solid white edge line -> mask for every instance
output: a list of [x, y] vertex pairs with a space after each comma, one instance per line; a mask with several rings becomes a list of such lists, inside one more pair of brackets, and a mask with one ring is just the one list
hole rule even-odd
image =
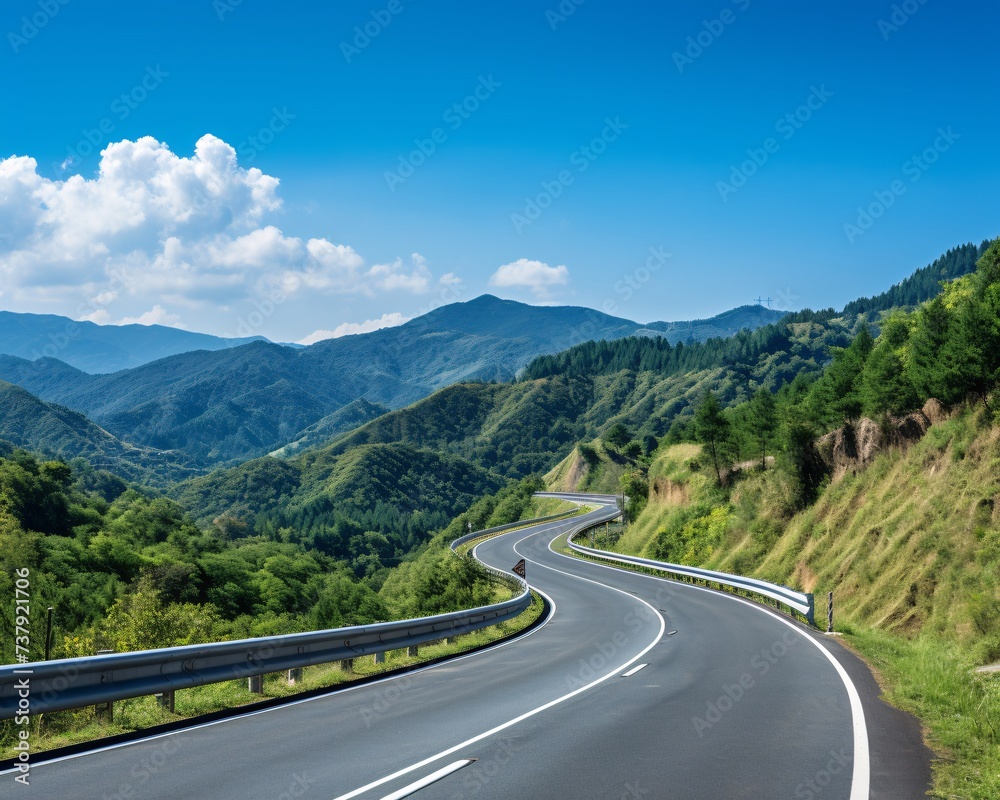
[[[646, 606], [660, 622], [660, 629], [654, 640], [636, 655], [624, 663], [588, 684], [522, 714], [506, 722], [402, 769], [345, 794], [337, 796], [334, 800], [349, 800], [360, 795], [439, 760], [460, 750], [466, 749], [472, 745], [570, 699], [608, 680], [633, 664], [653, 648], [662, 638], [666, 627], [664, 619], [654, 607], [642, 599], [622, 590], [587, 578], [550, 567], [525, 557], [529, 561], [537, 566], [619, 593]], [[513, 546], [515, 553], [524, 557], [517, 549], [517, 545], [527, 539], [550, 531], [540, 531], [529, 534], [516, 542]], [[489, 541], [495, 541], [502, 537], [498, 536]]]
[[[870, 750], [863, 706], [858, 692], [845, 669], [826, 647], [817, 639], [803, 631], [799, 626], [785, 619], [780, 615], [760, 605], [738, 597], [693, 585], [671, 580], [667, 578], [640, 573], [620, 567], [588, 561], [596, 567], [624, 572], [628, 572], [657, 581], [667, 581], [687, 588], [705, 592], [734, 601], [739, 602], [768, 615], [795, 631], [818, 648], [834, 667], [845, 687], [851, 705], [854, 753], [850, 800], [868, 800], [870, 788]], [[550, 551], [562, 557], [580, 561], [586, 560], [558, 552], [552, 548], [550, 543]]]
[[627, 672], [623, 673], [622, 677], [630, 677], [649, 665], [644, 663], [636, 666], [631, 669]]
[[381, 800], [401, 800], [432, 784], [472, 763], [474, 763], [475, 759], [463, 759], [452, 763], [419, 780], [412, 783], [389, 795], [384, 796]]

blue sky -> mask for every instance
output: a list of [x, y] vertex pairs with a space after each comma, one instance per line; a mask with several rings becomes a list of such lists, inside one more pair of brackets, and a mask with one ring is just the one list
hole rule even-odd
[[1000, 23], [996, 6], [960, 1], [770, 3], [740, 0], [670, 4], [600, 0], [469, 4], [420, 0], [314, 3], [208, 0], [143, 3], [9, 0], [1, 14], [4, 116], [0, 148], [0, 307], [112, 322], [154, 321], [225, 335], [256, 333], [281, 341], [304, 340], [401, 321], [441, 304], [488, 292], [528, 302], [587, 305], [639, 321], [704, 317], [764, 296], [780, 308], [827, 307], [882, 290], [954, 245], [1000, 235], [997, 194], [997, 56], [989, 35]]

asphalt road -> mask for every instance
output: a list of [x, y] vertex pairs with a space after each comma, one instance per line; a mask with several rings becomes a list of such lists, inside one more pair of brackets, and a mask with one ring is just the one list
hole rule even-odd
[[[881, 704], [867, 668], [837, 644], [770, 610], [718, 593], [573, 559], [551, 551], [549, 543], [581, 520], [577, 518], [505, 534], [478, 545], [477, 556], [503, 570], [525, 557], [529, 582], [553, 602], [548, 623], [514, 642], [396, 678], [103, 751], [35, 765], [28, 788], [13, 783], [13, 774], [0, 775], [0, 797], [82, 799], [213, 798], [386, 798], [421, 780], [442, 776], [413, 795], [419, 798], [822, 798], [861, 800], [870, 779], [872, 798], [910, 800], [923, 795], [930, 773], [915, 721]], [[848, 685], [854, 686], [861, 705], [852, 709]]]

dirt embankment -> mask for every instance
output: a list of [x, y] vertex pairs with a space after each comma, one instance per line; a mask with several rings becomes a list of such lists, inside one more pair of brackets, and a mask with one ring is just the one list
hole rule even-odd
[[565, 480], [565, 486], [562, 490], [571, 492], [578, 491], [580, 486], [587, 474], [589, 467], [588, 463], [579, 451], [575, 451], [573, 460]]
[[685, 483], [676, 482], [664, 477], [656, 477], [650, 483], [649, 501], [670, 506], [680, 506], [690, 504], [690, 487]]
[[921, 439], [932, 425], [947, 418], [947, 411], [939, 401], [930, 398], [921, 410], [899, 417], [889, 417], [881, 424], [866, 417], [851, 422], [817, 439], [815, 445], [817, 453], [832, 473], [832, 478], [835, 482], [848, 473], [854, 473], [868, 466], [878, 454], [892, 447], [905, 447]]

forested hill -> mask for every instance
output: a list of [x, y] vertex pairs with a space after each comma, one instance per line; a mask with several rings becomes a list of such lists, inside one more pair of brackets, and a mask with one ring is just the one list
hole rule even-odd
[[[602, 436], [615, 425], [624, 425], [639, 442], [663, 436], [676, 427], [678, 435], [692, 422], [695, 407], [709, 390], [724, 408], [750, 400], [761, 388], [772, 394], [796, 380], [799, 393], [820, 375], [837, 353], [845, 350], [868, 325], [875, 334], [880, 315], [848, 315], [831, 310], [789, 313], [776, 323], [730, 337], [689, 344], [641, 336], [583, 343], [558, 354], [541, 356], [528, 365], [517, 382], [499, 384], [463, 383], [454, 385], [408, 407], [391, 412], [333, 441], [330, 450], [342, 453], [362, 444], [401, 443], [458, 454], [481, 466], [515, 478], [550, 468], [579, 442]], [[970, 245], [952, 251], [918, 274], [913, 283], [920, 284], [943, 263], [956, 263], [956, 252], [966, 258], [981, 249]]]
[[[816, 357], [823, 358], [823, 348], [842, 343], [842, 339], [814, 341], [797, 337], [803, 323], [824, 326], [838, 317], [832, 311], [818, 312], [805, 311], [785, 316], [781, 321], [752, 331], [744, 330], [728, 338], [715, 338], [704, 342], [671, 344], [667, 339], [656, 337], [633, 337], [612, 341], [590, 341], [553, 355], [540, 356], [525, 368], [521, 379], [532, 380], [558, 375], [569, 376], [606, 375], [623, 370], [652, 371], [664, 376], [715, 368], [726, 367], [749, 374], [763, 356], [783, 353], [815, 362]], [[781, 374], [771, 374], [772, 380], [779, 383], [784, 379]]]
[[978, 247], [971, 242], [949, 250], [928, 266], [917, 270], [911, 275], [886, 291], [876, 296], [858, 299], [847, 304], [842, 312], [846, 315], [872, 314], [894, 308], [912, 307], [935, 297], [941, 292], [941, 282], [955, 279], [975, 271], [977, 262], [991, 244], [991, 240], [984, 240]]
[[58, 405], [45, 402], [20, 387], [0, 380], [0, 437], [15, 445], [44, 455], [68, 460], [85, 459], [94, 469], [107, 470], [130, 481], [149, 486], [162, 487], [171, 482], [191, 476], [194, 472], [180, 454], [160, 451], [147, 447], [132, 446], [121, 441], [79, 413]]
[[[836, 318], [851, 322], [861, 315], [877, 327], [880, 314], [891, 309], [912, 307], [938, 296], [942, 290], [942, 283], [975, 272], [977, 261], [992, 243], [988, 240], [977, 246], [970, 243], [953, 248], [926, 267], [917, 270], [910, 276], [878, 296], [858, 299], [847, 304], [839, 314], [832, 309], [815, 312], [807, 310], [786, 315], [779, 320], [752, 330], [744, 330], [729, 338], [717, 338], [699, 342], [671, 344], [663, 339], [633, 337], [608, 341], [590, 341], [556, 354], [539, 356], [522, 371], [522, 378], [530, 380], [557, 375], [577, 376], [610, 374], [621, 370], [654, 371], [663, 375], [674, 375], [690, 371], [723, 367], [738, 368], [740, 364], [748, 365], [760, 359], [781, 354], [804, 355], [807, 360], [816, 356], [814, 347], [805, 355], [802, 343], [794, 340], [804, 324], [827, 326]], [[843, 340], [827, 340], [825, 346], [843, 346]], [[782, 382], [780, 375], [771, 387]]]
[[494, 492], [507, 482], [503, 478], [458, 457], [401, 444], [381, 444], [356, 447], [341, 455], [324, 448], [287, 460], [264, 457], [179, 484], [171, 493], [201, 524], [225, 531], [227, 537], [237, 539], [255, 535], [302, 544], [349, 563], [359, 575], [374, 575], [384, 567], [398, 563], [482, 495]]

